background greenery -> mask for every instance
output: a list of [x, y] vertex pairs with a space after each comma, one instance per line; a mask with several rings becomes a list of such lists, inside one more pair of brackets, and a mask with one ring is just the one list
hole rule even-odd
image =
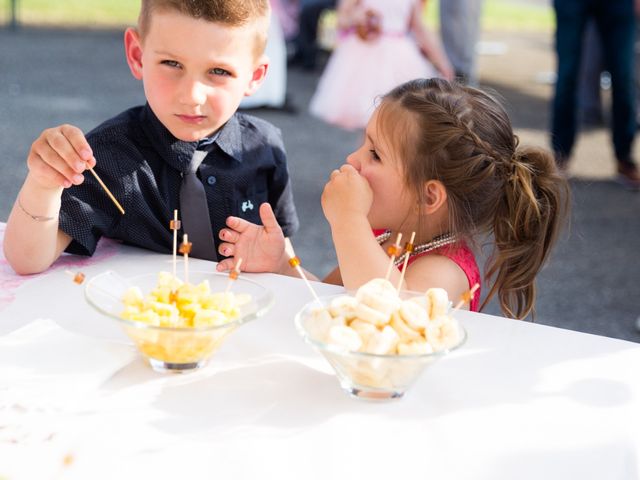
[[[72, 27], [80, 26], [90, 28], [117, 27], [133, 24], [136, 18], [140, 2], [135, 0], [15, 0], [18, 7], [18, 20], [21, 24]], [[540, 6], [529, 4], [516, 0], [485, 0], [482, 21], [483, 30], [551, 30], [554, 22], [552, 10], [548, 5]], [[438, 0], [430, 0], [426, 13], [427, 21], [432, 25], [437, 25]], [[7, 24], [10, 20], [11, 0], [3, 0], [4, 6], [0, 12], [0, 23]]]

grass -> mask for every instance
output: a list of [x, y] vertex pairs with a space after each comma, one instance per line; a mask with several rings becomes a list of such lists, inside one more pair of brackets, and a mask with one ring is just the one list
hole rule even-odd
[[[512, 0], [485, 0], [483, 5], [481, 26], [484, 31], [551, 31], [555, 23], [553, 11], [549, 5], [541, 6], [523, 3]], [[438, 7], [437, 2], [434, 2], [433, 8], [428, 8], [426, 14], [427, 22], [432, 26], [438, 26]]]
[[[43, 0], [15, 0], [17, 5], [17, 17], [20, 24], [26, 25], [75, 27], [79, 26], [92, 28], [111, 27], [117, 27], [134, 24], [139, 10], [140, 2], [129, 0]], [[11, 0], [4, 0], [5, 7], [0, 14], [0, 22], [7, 24], [10, 20], [10, 10]]]
[[[81, 26], [90, 28], [113, 27], [135, 24], [140, 2], [129, 0], [14, 0], [18, 6], [18, 19], [21, 24], [73, 27]], [[483, 9], [482, 28], [487, 31], [498, 30], [509, 30], [550, 31], [553, 27], [554, 22], [552, 9], [548, 6], [538, 6], [511, 0], [485, 0]], [[437, 9], [438, 0], [430, 0], [426, 15], [428, 23], [433, 26], [438, 25]], [[0, 5], [4, 4], [0, 14], [0, 23], [7, 24], [10, 20], [10, 12], [11, 0], [4, 0]]]

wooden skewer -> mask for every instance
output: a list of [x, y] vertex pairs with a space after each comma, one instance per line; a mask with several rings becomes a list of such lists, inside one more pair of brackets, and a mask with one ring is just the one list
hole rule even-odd
[[179, 252], [183, 254], [184, 258], [184, 263], [185, 283], [189, 283], [188, 257], [192, 247], [192, 243], [188, 242], [188, 234], [183, 234], [183, 241], [180, 247]]
[[233, 283], [238, 278], [240, 271], [240, 269], [243, 259], [239, 257], [234, 267], [229, 273], [229, 278], [226, 289], [225, 288], [225, 293], [229, 292]]
[[405, 256], [403, 264], [403, 267], [401, 271], [401, 276], [399, 281], [397, 285], [397, 291], [400, 292], [406, 271], [409, 259], [414, 248], [415, 232], [412, 232], [410, 240], [405, 246]]
[[399, 254], [401, 249], [400, 246], [400, 242], [402, 237], [402, 233], [398, 233], [398, 235], [395, 244], [388, 247], [387, 251], [390, 256], [390, 260], [385, 278], [385, 280], [388, 280], [392, 269], [394, 265], [395, 258]]
[[121, 213], [122, 214], [124, 215], [125, 213], [124, 209], [101, 179], [94, 170], [93, 168], [88, 168], [88, 169], [93, 175], [98, 182], [107, 194], [118, 209]]
[[289, 265], [294, 268], [303, 280], [317, 302], [321, 304], [320, 299], [311, 285], [304, 272], [300, 265], [300, 260], [295, 253], [292, 245], [289, 238], [285, 238], [285, 252], [289, 258]]
[[181, 223], [178, 219], [178, 210], [174, 208], [174, 217], [172, 221], [170, 221], [170, 228], [173, 232], [173, 277], [176, 278], [177, 272], [176, 273], [177, 259], [177, 235], [178, 231], [181, 227]]
[[463, 294], [462, 295], [460, 300], [453, 310], [452, 313], [460, 309], [465, 303], [469, 303], [470, 304], [474, 297], [475, 293], [481, 285], [479, 283], [475, 283], [471, 289]]

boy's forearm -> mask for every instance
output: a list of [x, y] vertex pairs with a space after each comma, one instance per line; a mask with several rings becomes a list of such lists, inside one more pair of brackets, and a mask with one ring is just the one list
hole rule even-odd
[[58, 230], [58, 220], [60, 208], [62, 188], [52, 189], [44, 189], [28, 177], [17, 197], [7, 223], [3, 245], [5, 257], [14, 270], [20, 274], [29, 274], [43, 272], [55, 261], [70, 242], [70, 238]]

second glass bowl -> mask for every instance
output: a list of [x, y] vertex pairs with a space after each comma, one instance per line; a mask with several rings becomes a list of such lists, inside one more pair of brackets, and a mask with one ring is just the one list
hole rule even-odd
[[[313, 312], [321, 306], [315, 300], [306, 304], [297, 314], [294, 319], [296, 327], [302, 338], [325, 357], [334, 370], [341, 386], [347, 393], [356, 398], [372, 400], [388, 400], [402, 397], [427, 366], [431, 365], [453, 351], [459, 348], [465, 343], [467, 336], [465, 329], [458, 323], [459, 341], [449, 348], [425, 354], [400, 355], [396, 354], [375, 354], [348, 350], [340, 346], [331, 344], [314, 337]], [[342, 294], [320, 297], [322, 308], [326, 308], [336, 298], [345, 296]], [[400, 294], [402, 298], [421, 295], [420, 293], [404, 291]]]

